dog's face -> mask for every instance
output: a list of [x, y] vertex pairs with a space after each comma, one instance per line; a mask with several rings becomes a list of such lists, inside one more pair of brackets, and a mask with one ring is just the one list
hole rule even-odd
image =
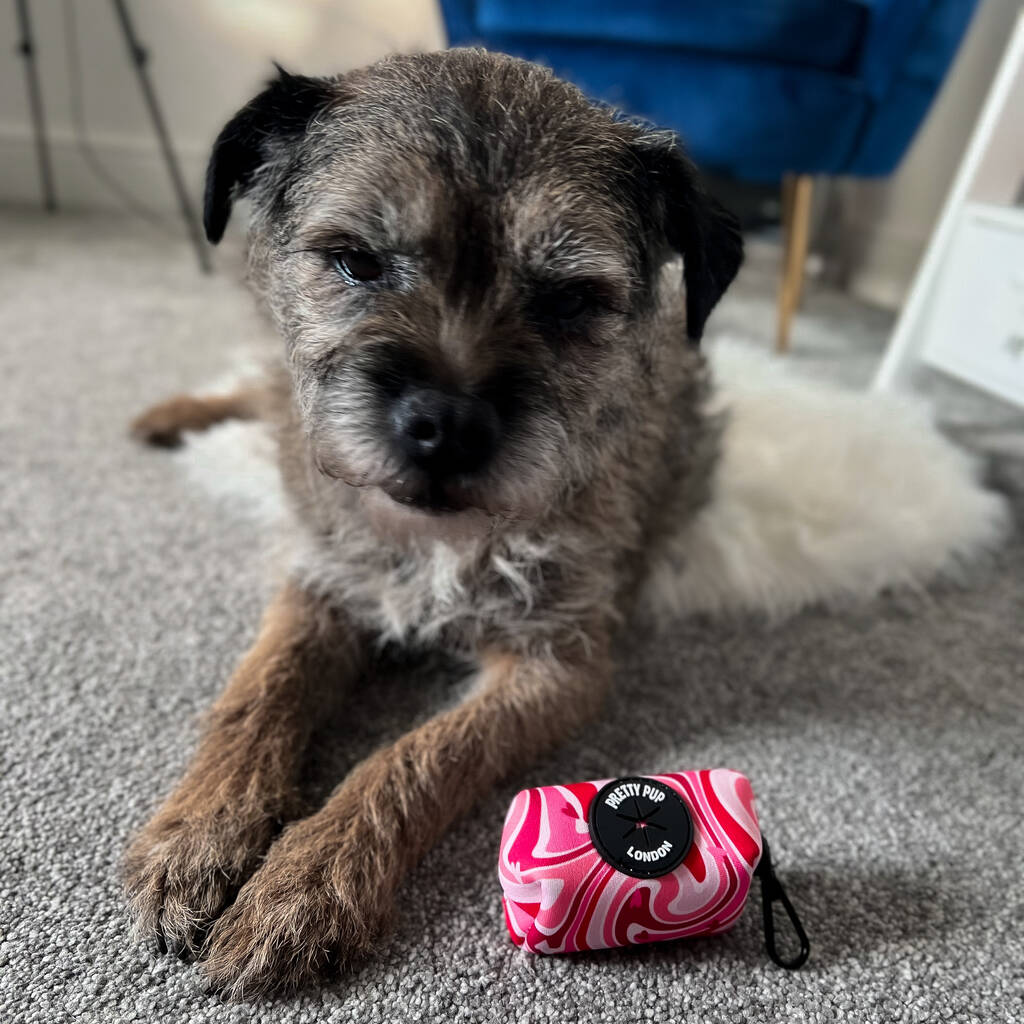
[[[699, 190], [692, 168], [666, 135], [648, 133], [587, 102], [580, 92], [533, 64], [477, 51], [393, 58], [334, 80], [282, 76], [235, 117], [218, 138], [208, 173], [205, 219], [210, 240], [220, 239], [235, 193], [254, 200], [251, 244], [257, 284], [264, 289], [286, 340], [299, 406], [320, 472], [376, 491], [431, 518], [473, 509], [522, 521], [562, 504], [612, 456], [628, 458], [629, 423], [639, 423], [671, 360], [700, 337], [704, 320], [738, 268], [742, 249], [735, 221]], [[667, 283], [661, 268], [680, 254], [685, 262], [685, 297], [677, 274]]]

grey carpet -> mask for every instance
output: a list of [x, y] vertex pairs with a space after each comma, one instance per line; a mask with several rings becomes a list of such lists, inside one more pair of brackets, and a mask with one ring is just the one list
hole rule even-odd
[[[750, 622], [682, 621], [671, 638], [635, 637], [605, 719], [581, 738], [497, 791], [414, 871], [403, 891], [404, 914], [382, 957], [326, 990], [271, 1005], [227, 1005], [200, 992], [194, 968], [133, 945], [118, 888], [118, 859], [125, 842], [175, 780], [196, 738], [196, 722], [253, 634], [266, 583], [256, 526], [227, 519], [211, 498], [191, 492], [164, 455], [131, 446], [124, 423], [144, 403], [223, 372], [230, 348], [260, 330], [244, 297], [223, 277], [198, 279], [182, 244], [144, 230], [83, 219], [7, 215], [0, 226], [0, 887], [0, 1022], [248, 1021], [301, 1022], [489, 1021], [1008, 1021], [1024, 1017], [1022, 746], [1024, 734], [1024, 544], [1016, 538], [964, 586], [895, 597], [846, 614], [807, 613], [777, 629]], [[495, 870], [496, 845], [506, 804], [517, 787], [621, 773], [727, 765], [750, 774], [784, 880], [813, 940], [812, 960], [799, 974], [780, 971], [763, 954], [758, 908], [753, 901], [734, 932], [722, 938], [567, 958], [528, 959], [513, 949], [503, 929]], [[446, 699], [445, 681], [396, 677], [359, 697], [336, 742], [347, 763]], [[863, 369], [876, 354], [889, 320], [813, 290], [796, 338], [811, 358]], [[767, 298], [742, 286], [720, 324], [750, 328], [749, 310]], [[832, 344], [846, 322], [858, 349], [845, 355]]]

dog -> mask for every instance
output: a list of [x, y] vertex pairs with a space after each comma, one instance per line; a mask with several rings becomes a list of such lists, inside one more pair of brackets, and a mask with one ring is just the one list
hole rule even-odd
[[[292, 509], [294, 557], [253, 645], [213, 707], [197, 752], [178, 787], [131, 843], [125, 862], [126, 887], [138, 928], [168, 951], [199, 960], [210, 985], [235, 997], [265, 995], [321, 982], [372, 951], [389, 923], [401, 877], [490, 787], [597, 715], [613, 674], [611, 650], [637, 589], [669, 537], [706, 502], [716, 455], [717, 424], [704, 412], [710, 383], [698, 343], [709, 314], [740, 267], [743, 246], [737, 220], [706, 193], [674, 136], [619, 117], [538, 65], [476, 49], [394, 57], [337, 78], [309, 78], [283, 72], [229, 122], [215, 142], [207, 173], [203, 222], [210, 242], [220, 241], [236, 197], [250, 199], [249, 279], [285, 341], [283, 367], [232, 395], [174, 398], [142, 414], [133, 429], [145, 441], [165, 445], [229, 417], [266, 417], [276, 425], [282, 476]], [[464, 699], [354, 767], [317, 812], [305, 817], [298, 781], [314, 723], [363, 675], [384, 643], [416, 652], [440, 649], [470, 659], [477, 675]]]

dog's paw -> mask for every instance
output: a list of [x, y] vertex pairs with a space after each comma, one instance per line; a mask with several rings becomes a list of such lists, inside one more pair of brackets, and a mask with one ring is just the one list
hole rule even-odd
[[165, 808], [139, 833], [130, 846], [124, 858], [124, 881], [134, 920], [136, 934], [140, 939], [155, 938], [159, 950], [191, 959], [199, 954], [211, 924], [229, 903], [237, 889], [254, 870], [273, 837], [277, 825], [268, 815], [244, 819], [226, 812], [201, 814], [175, 813], [173, 808]]
[[190, 430], [199, 431], [204, 430], [226, 418], [239, 415], [237, 396], [219, 397], [183, 395], [170, 398], [151, 407], [138, 416], [131, 424], [130, 433], [137, 440], [157, 447], [174, 448], [182, 444], [184, 431]]
[[201, 967], [210, 988], [240, 1000], [294, 991], [337, 977], [340, 970], [372, 952], [391, 915], [392, 890], [364, 873], [362, 864], [349, 863], [343, 849], [319, 836], [310, 818], [291, 829], [273, 846], [264, 863], [242, 888], [236, 899], [211, 928]]
[[146, 410], [132, 421], [130, 431], [132, 437], [144, 443], [159, 447], [173, 448], [181, 445], [183, 430], [188, 429], [195, 416], [196, 400], [186, 396], [179, 396], [159, 403]]

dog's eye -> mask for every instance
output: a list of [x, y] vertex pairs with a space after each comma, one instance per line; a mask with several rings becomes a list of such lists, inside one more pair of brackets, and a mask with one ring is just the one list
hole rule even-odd
[[379, 257], [369, 251], [354, 248], [336, 251], [331, 254], [331, 260], [333, 265], [343, 276], [352, 281], [362, 283], [367, 283], [379, 280], [384, 272], [383, 264]]
[[585, 289], [573, 287], [565, 287], [541, 296], [538, 300], [537, 305], [539, 312], [547, 318], [564, 321], [575, 319], [593, 305], [593, 298]]

